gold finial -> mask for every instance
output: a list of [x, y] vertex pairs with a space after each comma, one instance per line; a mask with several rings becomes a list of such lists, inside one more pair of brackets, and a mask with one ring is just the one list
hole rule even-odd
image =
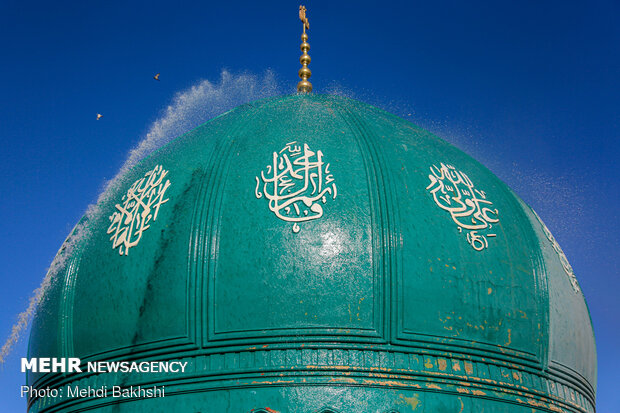
[[299, 11], [299, 17], [303, 25], [303, 32], [301, 37], [302, 43], [300, 47], [303, 53], [300, 58], [300, 62], [302, 66], [298, 73], [300, 78], [302, 79], [297, 86], [297, 91], [303, 93], [308, 93], [312, 91], [312, 84], [308, 80], [311, 75], [311, 70], [307, 67], [311, 60], [307, 52], [310, 48], [309, 42], [307, 44], [308, 36], [305, 29], [309, 29], [309, 21], [306, 15], [306, 8], [300, 4]]

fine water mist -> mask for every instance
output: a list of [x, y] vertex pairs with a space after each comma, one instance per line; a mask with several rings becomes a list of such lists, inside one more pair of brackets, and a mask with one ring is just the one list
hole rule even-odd
[[[326, 93], [345, 97], [362, 101], [397, 115], [434, 134], [468, 154], [489, 169], [513, 190], [522, 199], [539, 213], [548, 227], [554, 232], [575, 234], [576, 229], [586, 226], [583, 222], [588, 218], [588, 225], [592, 226], [592, 220], [582, 214], [586, 209], [588, 194], [592, 189], [591, 179], [584, 170], [560, 171], [550, 169], [544, 165], [534, 165], [523, 161], [517, 162], [511, 153], [502, 152], [502, 145], [493, 145], [493, 140], [484, 136], [484, 132], [473, 126], [457, 126], [455, 121], [448, 118], [434, 120], [430, 114], [417, 112], [415, 101], [389, 100], [373, 91], [366, 89], [351, 89], [333, 80], [323, 89]], [[584, 233], [579, 233], [579, 237], [586, 237]]]
[[199, 81], [191, 87], [176, 94], [162, 114], [150, 127], [145, 136], [136, 147], [129, 151], [127, 158], [114, 178], [106, 182], [95, 203], [88, 206], [84, 217], [73, 230], [52, 262], [40, 286], [33, 292], [26, 310], [19, 314], [9, 336], [0, 350], [0, 363], [2, 363], [26, 330], [35, 313], [37, 306], [49, 288], [55, 281], [59, 272], [63, 268], [72, 251], [89, 233], [88, 222], [99, 213], [99, 205], [105, 201], [122, 176], [142, 159], [179, 136], [216, 116], [242, 104], [256, 100], [279, 95], [283, 93], [274, 73], [269, 70], [260, 75], [250, 73], [232, 74], [224, 69], [217, 84], [207, 80]]

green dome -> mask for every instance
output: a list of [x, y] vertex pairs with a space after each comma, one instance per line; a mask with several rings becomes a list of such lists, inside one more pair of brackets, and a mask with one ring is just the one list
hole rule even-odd
[[75, 247], [62, 252], [65, 265], [40, 305], [32, 328], [28, 357], [79, 357], [83, 362], [109, 360], [180, 360], [189, 364], [184, 373], [32, 373], [28, 378], [29, 385], [62, 389], [71, 386], [166, 386], [164, 398], [30, 398], [29, 412], [95, 411], [100, 412], [408, 412], [413, 411], [594, 412], [596, 359], [592, 327], [584, 298], [562, 251], [537, 215], [489, 170], [457, 148], [402, 119], [361, 102], [337, 96], [293, 95], [243, 105], [185, 134], [147, 158], [126, 173], [85, 224], [85, 229], [68, 237]]

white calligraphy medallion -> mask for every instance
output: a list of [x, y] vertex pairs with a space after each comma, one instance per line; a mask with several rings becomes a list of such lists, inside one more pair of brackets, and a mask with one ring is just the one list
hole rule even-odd
[[431, 193], [436, 204], [442, 209], [449, 212], [460, 234], [465, 230], [467, 242], [471, 245], [474, 250], [479, 251], [488, 248], [488, 238], [497, 237], [492, 229], [494, 224], [499, 222], [497, 209], [492, 209], [493, 203], [488, 200], [485, 192], [475, 188], [473, 183], [468, 176], [451, 165], [440, 164], [440, 168], [433, 164], [430, 168], [431, 174], [429, 175], [430, 183], [426, 188]]
[[566, 256], [558, 243], [553, 236], [550, 231], [536, 212], [532, 210], [542, 227], [544, 233], [547, 238], [551, 243], [553, 248], [557, 254], [560, 260], [562, 266], [569, 278], [569, 280], [573, 288], [577, 292], [581, 291], [572, 267], [568, 261]]
[[281, 220], [293, 223], [292, 231], [297, 234], [300, 230], [299, 223], [321, 218], [324, 213], [322, 204], [326, 204], [329, 195], [334, 200], [337, 195], [337, 189], [329, 169], [330, 165], [323, 160], [323, 154], [320, 150], [316, 152], [311, 151], [307, 144], [300, 145], [294, 141], [286, 144], [284, 148], [278, 152], [273, 152], [272, 161], [256, 178], [256, 185], [255, 194], [260, 200], [264, 195], [269, 202], [269, 209]]
[[116, 204], [114, 212], [109, 218], [111, 223], [106, 233], [111, 234], [112, 249], [118, 248], [120, 255], [128, 255], [130, 249], [139, 243], [145, 231], [150, 227], [149, 223], [156, 220], [161, 206], [169, 200], [163, 196], [170, 185], [170, 180], [164, 180], [168, 173], [161, 165], [157, 165], [154, 169], [147, 171], [144, 176], [133, 183], [121, 200], [123, 204]]

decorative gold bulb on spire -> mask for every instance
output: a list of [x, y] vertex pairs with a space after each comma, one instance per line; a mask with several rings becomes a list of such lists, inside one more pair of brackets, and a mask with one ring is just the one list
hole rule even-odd
[[307, 52], [310, 48], [309, 42], [307, 44], [308, 36], [305, 29], [309, 29], [309, 21], [306, 15], [306, 8], [300, 4], [299, 11], [299, 17], [303, 25], [303, 32], [301, 37], [302, 43], [300, 47], [303, 53], [300, 58], [300, 62], [302, 66], [298, 73], [300, 78], [302, 79], [297, 85], [297, 91], [303, 93], [308, 93], [312, 91], [312, 84], [307, 80], [311, 77], [311, 72], [308, 66], [311, 60]]

